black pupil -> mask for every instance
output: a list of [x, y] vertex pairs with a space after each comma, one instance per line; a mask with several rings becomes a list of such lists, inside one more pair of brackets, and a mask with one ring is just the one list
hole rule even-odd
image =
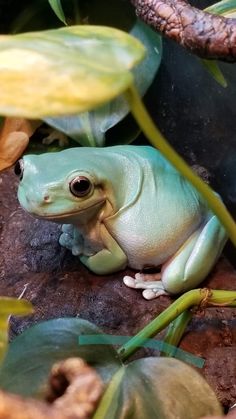
[[73, 183], [73, 190], [78, 193], [86, 193], [90, 187], [90, 182], [88, 180], [84, 179], [79, 179], [74, 182]]
[[16, 161], [18, 162], [16, 163], [14, 168], [14, 172], [16, 176], [21, 177], [22, 175], [22, 166], [20, 161]]

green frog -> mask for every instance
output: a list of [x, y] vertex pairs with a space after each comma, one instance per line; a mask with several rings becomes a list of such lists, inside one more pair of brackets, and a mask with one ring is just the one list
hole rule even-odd
[[[196, 189], [154, 148], [147, 146], [129, 146], [99, 148], [81, 147], [67, 149], [60, 152], [37, 155], [27, 155], [16, 164], [15, 171], [20, 179], [18, 193], [19, 202], [24, 209], [34, 216], [63, 224], [60, 244], [71, 250], [73, 254], [78, 256], [83, 264], [93, 272], [102, 275], [124, 270], [127, 266], [138, 271], [134, 276], [126, 276], [122, 279], [128, 287], [142, 289], [144, 298], [152, 299], [164, 294], [178, 294], [197, 287], [204, 279], [210, 271], [221, 253], [227, 238], [225, 230]], [[150, 274], [145, 273], [145, 268], [156, 268], [161, 266], [161, 272]]]

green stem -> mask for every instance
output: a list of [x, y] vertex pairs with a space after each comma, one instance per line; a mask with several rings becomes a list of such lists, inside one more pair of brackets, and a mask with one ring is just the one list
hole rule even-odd
[[141, 100], [139, 94], [134, 86], [132, 86], [126, 91], [126, 96], [132, 113], [140, 127], [148, 139], [170, 162], [202, 195], [206, 200], [212, 210], [217, 216], [224, 226], [230, 238], [236, 247], [236, 225], [233, 219], [222, 202], [206, 183], [204, 183], [192, 170], [171, 146], [167, 142], [153, 122]]
[[182, 313], [190, 308], [190, 307], [198, 305], [203, 302], [207, 305], [213, 305], [236, 306], [236, 291], [223, 291], [203, 289], [196, 289], [187, 292], [181, 296], [165, 310], [124, 345], [118, 351], [122, 361], [124, 361], [135, 352], [137, 351], [139, 347], [143, 344], [145, 340], [154, 336], [166, 327]]
[[[193, 314], [188, 310], [187, 310], [182, 313], [172, 322], [170, 324], [168, 328], [167, 332], [163, 341], [163, 345], [164, 347], [166, 343], [176, 348], [179, 344], [185, 331], [188, 324], [192, 318]], [[167, 348], [164, 352], [160, 352], [160, 356], [172, 356], [173, 354], [173, 349], [168, 350]]]
[[119, 392], [118, 390], [120, 386], [125, 373], [125, 367], [123, 366], [118, 370], [112, 378], [106, 390], [105, 391], [92, 419], [110, 418], [111, 414], [110, 408], [113, 412], [115, 408], [118, 408], [119, 402]]

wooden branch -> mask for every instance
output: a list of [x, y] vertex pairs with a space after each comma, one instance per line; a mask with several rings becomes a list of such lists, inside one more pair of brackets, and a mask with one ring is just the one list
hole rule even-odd
[[212, 59], [217, 59], [230, 62], [236, 62], [236, 19], [211, 14], [200, 10], [191, 6], [186, 0], [130, 0], [135, 7], [137, 15], [145, 22], [157, 31], [180, 44], [191, 52], [203, 58]]

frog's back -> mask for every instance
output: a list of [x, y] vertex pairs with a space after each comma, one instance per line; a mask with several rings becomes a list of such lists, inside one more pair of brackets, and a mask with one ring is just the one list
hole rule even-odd
[[158, 150], [150, 146], [140, 146], [128, 145], [122, 146], [123, 145], [119, 146], [107, 147], [104, 149], [99, 149], [106, 151], [110, 154], [119, 156], [120, 155], [127, 156], [130, 160], [135, 159], [138, 161], [141, 166], [145, 167], [150, 166], [153, 170], [157, 170], [159, 171], [163, 170], [168, 171], [174, 173], [178, 173], [174, 167], [166, 160]]

